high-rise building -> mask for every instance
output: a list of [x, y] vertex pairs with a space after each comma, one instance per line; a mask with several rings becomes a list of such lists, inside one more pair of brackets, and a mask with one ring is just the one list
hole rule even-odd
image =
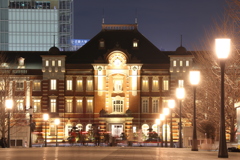
[[0, 51], [47, 51], [53, 44], [61, 50], [63, 51], [67, 51], [71, 50], [71, 40], [73, 37], [73, 0], [2, 0], [0, 3]]

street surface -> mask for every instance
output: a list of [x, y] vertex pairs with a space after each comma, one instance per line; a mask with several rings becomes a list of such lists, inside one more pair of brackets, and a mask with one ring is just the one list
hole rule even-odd
[[[149, 147], [120, 147], [122, 146], [114, 147], [96, 147], [90, 146], [88, 147], [84, 146], [78, 147], [80, 146], [75, 146], [71, 147], [58, 147], [26, 148], [0, 148], [0, 160], [219, 160], [217, 151], [193, 151], [189, 148], [171, 148]], [[229, 152], [229, 156], [228, 160], [240, 160], [240, 152]]]

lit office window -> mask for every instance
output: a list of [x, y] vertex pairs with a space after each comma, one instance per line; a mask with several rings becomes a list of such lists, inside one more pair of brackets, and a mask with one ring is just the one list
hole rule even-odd
[[50, 102], [50, 112], [56, 112], [56, 99], [51, 99]]
[[154, 91], [158, 91], [159, 87], [159, 84], [157, 79], [153, 79], [152, 90]]
[[92, 113], [93, 111], [93, 100], [89, 99], [87, 101], [87, 111], [85, 112], [89, 113]]
[[173, 65], [175, 68], [176, 64], [176, 60], [173, 61]]
[[39, 81], [34, 81], [33, 84], [33, 90], [36, 91], [40, 91], [41, 89], [41, 82]]
[[169, 90], [169, 81], [167, 80], [163, 80], [163, 90]]
[[67, 99], [66, 102], [66, 112], [73, 112], [72, 100], [71, 99]]
[[113, 112], [122, 113], [123, 111], [123, 101], [121, 100], [114, 100], [113, 103]]
[[79, 113], [83, 113], [83, 106], [82, 99], [78, 99], [77, 101], [76, 99], [76, 112]]
[[180, 61], [180, 66], [183, 66], [183, 61]]
[[184, 87], [184, 80], [179, 80], [178, 82], [178, 86], [181, 88]]
[[72, 80], [67, 80], [67, 81], [66, 85], [67, 83], [66, 89], [68, 90], [72, 90]]
[[47, 59], [45, 62], [46, 67], [47, 66], [49, 66], [49, 61]]
[[23, 105], [24, 101], [22, 100], [16, 100], [16, 106], [18, 111], [23, 111], [24, 109], [24, 103]]
[[189, 61], [187, 59], [186, 64], [186, 66], [189, 66]]
[[142, 89], [143, 91], [147, 91], [149, 89], [148, 86], [148, 80], [147, 79], [143, 79], [142, 82]]
[[40, 104], [41, 100], [40, 99], [37, 99], [33, 100], [33, 112], [40, 112], [41, 110], [40, 106], [42, 106]]
[[19, 90], [23, 90], [24, 88], [24, 82], [16, 82], [16, 89]]
[[52, 79], [51, 82], [51, 90], [56, 90], [57, 85], [57, 81], [54, 79]]
[[58, 66], [61, 66], [62, 65], [61, 60], [58, 60]]
[[77, 80], [77, 89], [78, 91], [82, 91], [83, 89], [83, 84], [82, 80]]
[[55, 66], [55, 60], [52, 60], [52, 66]]
[[91, 80], [87, 80], [87, 91], [92, 91], [93, 89], [93, 81]]

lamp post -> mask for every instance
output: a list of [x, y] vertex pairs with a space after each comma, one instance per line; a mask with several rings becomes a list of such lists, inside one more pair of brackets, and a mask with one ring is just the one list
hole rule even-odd
[[219, 148], [218, 157], [221, 158], [228, 158], [228, 154], [226, 142], [225, 124], [225, 120], [224, 105], [224, 76], [225, 64], [225, 60], [228, 56], [230, 52], [230, 47], [231, 39], [216, 39], [215, 41], [216, 53], [219, 59], [220, 59], [221, 77], [221, 99], [220, 116], [220, 135]]
[[43, 114], [43, 119], [45, 122], [45, 147], [47, 147], [47, 122], [49, 118], [49, 115], [47, 114]]
[[169, 108], [163, 108], [163, 112], [165, 116], [165, 147], [169, 146], [167, 144], [167, 115], [169, 115], [169, 111], [170, 113]]
[[180, 148], [184, 147], [182, 145], [182, 124], [181, 120], [182, 116], [181, 109], [182, 105], [181, 107], [182, 99], [183, 99], [185, 95], [185, 91], [184, 88], [177, 88], [176, 91], [176, 95], [178, 100], [179, 98], [179, 148]]
[[58, 140], [57, 142], [58, 136], [58, 125], [60, 124], [60, 120], [59, 119], [55, 119], [56, 131], [56, 148], [58, 145]]
[[[160, 136], [159, 127], [160, 123], [160, 119], [156, 119], [155, 122], [157, 126], [157, 134], [158, 132]], [[157, 142], [157, 146], [159, 146], [159, 136], [157, 139], [158, 144]]]
[[30, 108], [28, 110], [30, 118], [29, 122], [29, 126], [30, 130], [28, 131], [30, 131], [29, 140], [29, 146], [31, 149], [32, 145], [32, 137], [31, 139], [32, 135], [31, 133], [32, 131], [32, 119], [33, 109], [30, 105]]
[[196, 84], [197, 86], [200, 80], [200, 71], [190, 71], [190, 82], [193, 86], [193, 91], [194, 93], [193, 98], [194, 96], [193, 101], [193, 128], [192, 143], [192, 149], [190, 150], [194, 151], [198, 151], [197, 133], [196, 128]]
[[10, 146], [10, 110], [12, 109], [13, 105], [13, 100], [11, 99], [6, 99], [5, 103], [6, 107], [6, 108], [8, 111], [8, 146], [6, 147], [10, 148], [11, 144]]
[[175, 106], [175, 100], [168, 100], [168, 106], [170, 109], [170, 147], [173, 147], [173, 140], [172, 125], [172, 110]]
[[[160, 131], [161, 133], [161, 147], [163, 147], [163, 123], [162, 123]], [[165, 119], [165, 115], [164, 114], [160, 114], [160, 121], [163, 121]]]

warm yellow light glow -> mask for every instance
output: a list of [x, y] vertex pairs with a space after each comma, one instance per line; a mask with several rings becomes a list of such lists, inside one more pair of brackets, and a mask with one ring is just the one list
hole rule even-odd
[[12, 109], [13, 105], [13, 100], [11, 99], [7, 99], [6, 98], [5, 103], [7, 109]]
[[47, 114], [43, 114], [43, 120], [46, 121], [49, 119], [49, 115]]
[[156, 119], [155, 122], [158, 126], [160, 123], [160, 119]]
[[60, 123], [60, 119], [55, 119], [54, 123], [55, 121], [55, 125], [59, 125]]
[[174, 108], [175, 106], [175, 100], [168, 100], [168, 107], [170, 108]]
[[165, 115], [164, 114], [160, 114], [160, 120], [164, 120], [165, 119]]
[[164, 115], [169, 115], [170, 109], [168, 108], [163, 108], [163, 111]]
[[190, 82], [192, 85], [197, 85], [199, 83], [200, 79], [200, 71], [190, 71], [190, 76], [189, 74]]
[[215, 45], [216, 53], [219, 59], [222, 59], [227, 58], [230, 52], [230, 49], [231, 39], [224, 38], [222, 39], [215, 39]]
[[179, 99], [183, 99], [185, 95], [185, 92], [184, 88], [177, 88], [176, 91], [176, 97]]

